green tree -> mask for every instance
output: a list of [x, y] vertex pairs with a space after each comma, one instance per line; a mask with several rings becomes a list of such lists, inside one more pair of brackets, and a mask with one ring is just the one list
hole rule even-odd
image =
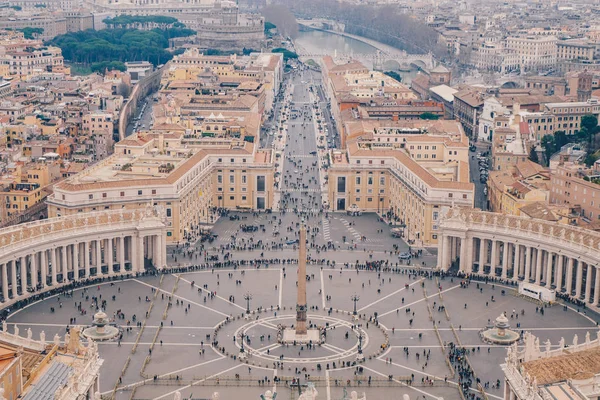
[[298, 57], [297, 53], [291, 51], [284, 48], [274, 48], [272, 51], [272, 53], [283, 53], [284, 60], [286, 61], [290, 59], [297, 59]]
[[439, 118], [439, 116], [429, 112], [424, 112], [426, 113], [422, 113], [419, 117], [423, 120], [438, 120]]
[[44, 29], [42, 28], [24, 27], [26, 28], [20, 28], [16, 30], [22, 32], [23, 32], [25, 40], [26, 39], [34, 39], [36, 38], [44, 32]]
[[544, 154], [547, 161], [549, 162], [551, 156], [555, 151], [555, 140], [554, 135], [547, 135], [543, 136], [541, 141], [541, 145], [544, 150]]
[[402, 78], [397, 72], [393, 71], [385, 71], [384, 74], [394, 79], [399, 82], [402, 82]]
[[529, 156], [529, 160], [535, 163], [538, 163], [539, 165], [539, 158], [537, 153], [535, 150], [535, 146], [532, 146], [530, 150]]
[[265, 21], [264, 28], [265, 33], [271, 30], [276, 28], [276, 25], [268, 21]]

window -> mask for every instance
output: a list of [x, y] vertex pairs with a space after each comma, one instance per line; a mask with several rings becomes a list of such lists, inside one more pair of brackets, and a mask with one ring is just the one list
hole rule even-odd
[[261, 175], [256, 177], [257, 181], [257, 191], [260, 192], [264, 192], [266, 187], [266, 179], [264, 175]]
[[247, 200], [247, 196], [242, 196], [241, 200], [242, 198], [242, 201], [246, 201]]
[[123, 192], [120, 192], [120, 197], [124, 197], [125, 196], [125, 192], [121, 191]]
[[142, 190], [138, 190], [138, 195], [142, 195], [143, 191]]
[[345, 193], [346, 191], [346, 178], [344, 177], [338, 177], [337, 180], [337, 192], [340, 193]]
[[171, 208], [168, 208], [167, 207], [166, 212], [167, 217], [171, 217], [172, 216], [172, 212]]
[[370, 176], [368, 178], [368, 185], [373, 185], [373, 178], [374, 177]]
[[358, 176], [356, 178], [356, 185], [360, 185], [361, 183], [361, 178], [362, 177]]
[[453, 193], [449, 193], [448, 196], [450, 198], [454, 197], [453, 196]]
[[93, 199], [93, 194], [89, 194], [88, 197], [90, 200]]
[[234, 175], [230, 175], [229, 178], [230, 184], [234, 184], [235, 180], [235, 179]]
[[231, 196], [228, 198], [232, 201], [236, 200], [235, 199], [235, 196]]
[[463, 194], [463, 199], [467, 199], [467, 194]]
[[172, 232], [170, 231], [167, 232], [167, 237], [171, 237], [172, 236]]
[[247, 182], [247, 177], [246, 175], [242, 175], [241, 180], [242, 180], [242, 184], [246, 184]]
[[102, 197], [105, 198], [107, 197], [107, 193], [102, 193]]
[[372, 202], [373, 201], [372, 197], [368, 197], [367, 200], [368, 202]]
[[380, 177], [379, 184], [380, 186], [384, 186], [385, 184], [385, 177]]
[[157, 193], [156, 189], [152, 189], [152, 195], [156, 195]]
[[221, 184], [223, 179], [222, 180], [222, 175], [218, 175], [217, 177], [217, 181], [220, 185]]

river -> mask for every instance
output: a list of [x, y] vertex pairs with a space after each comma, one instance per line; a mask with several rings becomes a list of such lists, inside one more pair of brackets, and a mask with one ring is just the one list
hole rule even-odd
[[[356, 39], [328, 32], [317, 30], [305, 30], [299, 32], [298, 36], [295, 40], [296, 45], [301, 47], [309, 53], [323, 53], [324, 50], [333, 57], [336, 53], [339, 54], [374, 54], [378, 51], [374, 46]], [[403, 82], [409, 84], [411, 80], [416, 74], [417, 70], [406, 71], [394, 70], [402, 76]], [[372, 60], [359, 60], [367, 67], [373, 69], [373, 64]]]

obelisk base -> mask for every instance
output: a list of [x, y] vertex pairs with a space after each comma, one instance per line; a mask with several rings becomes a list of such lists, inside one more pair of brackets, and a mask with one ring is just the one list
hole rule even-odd
[[323, 341], [320, 330], [316, 328], [312, 329], [307, 329], [306, 334], [297, 334], [295, 328], [285, 328], [282, 333], [281, 343], [284, 344], [319, 344], [323, 343]]

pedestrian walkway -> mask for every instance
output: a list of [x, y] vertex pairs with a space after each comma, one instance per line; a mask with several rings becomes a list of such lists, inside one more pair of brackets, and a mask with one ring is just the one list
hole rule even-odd
[[327, 242], [331, 241], [330, 228], [330, 224], [329, 220], [323, 217], [322, 220], [322, 227], [324, 240]]
[[305, 189], [295, 188], [291, 188], [289, 189], [282, 189], [281, 192], [299, 192], [303, 193], [314, 192], [321, 192], [321, 190], [319, 189]]
[[340, 220], [347, 229], [354, 237], [356, 240], [360, 239], [362, 235], [354, 229], [346, 219], [342, 218], [340, 218]]

